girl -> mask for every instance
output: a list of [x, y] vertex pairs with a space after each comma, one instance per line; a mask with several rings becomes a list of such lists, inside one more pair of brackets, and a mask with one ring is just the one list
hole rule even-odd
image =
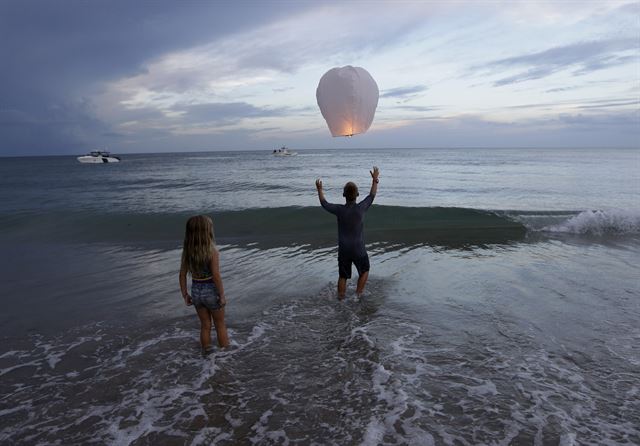
[[[181, 291], [186, 305], [194, 305], [201, 323], [200, 338], [203, 353], [208, 353], [211, 349], [211, 325], [212, 319], [216, 330], [219, 347], [226, 348], [229, 343], [224, 317], [224, 309], [226, 302], [222, 281], [219, 270], [219, 253], [215, 245], [212, 219], [206, 216], [198, 215], [187, 220], [179, 278]], [[192, 281], [191, 296], [187, 291], [187, 273], [191, 273]]]

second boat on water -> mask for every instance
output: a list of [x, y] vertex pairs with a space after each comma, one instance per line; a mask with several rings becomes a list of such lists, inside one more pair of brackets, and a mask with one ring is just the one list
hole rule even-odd
[[297, 152], [290, 151], [284, 146], [279, 149], [274, 149], [273, 151], [273, 155], [276, 156], [293, 156], [297, 155]]

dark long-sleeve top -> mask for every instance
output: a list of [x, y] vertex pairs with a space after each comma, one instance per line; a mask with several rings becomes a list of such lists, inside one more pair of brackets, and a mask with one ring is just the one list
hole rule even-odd
[[363, 230], [364, 215], [371, 205], [375, 196], [370, 194], [359, 203], [352, 202], [343, 205], [330, 203], [325, 200], [321, 200], [322, 207], [329, 212], [337, 216], [338, 226], [339, 253], [354, 255], [358, 257], [366, 254]]

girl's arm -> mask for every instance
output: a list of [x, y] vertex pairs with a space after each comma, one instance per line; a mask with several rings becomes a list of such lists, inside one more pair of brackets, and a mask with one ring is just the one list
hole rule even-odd
[[182, 295], [186, 305], [192, 305], [191, 297], [188, 293], [187, 288], [187, 270], [185, 265], [181, 265], [179, 276], [179, 282]]
[[211, 259], [211, 269], [213, 277], [214, 284], [215, 284], [219, 294], [220, 298], [220, 302], [222, 306], [226, 306], [226, 300], [222, 281], [219, 269], [219, 251], [215, 248]]

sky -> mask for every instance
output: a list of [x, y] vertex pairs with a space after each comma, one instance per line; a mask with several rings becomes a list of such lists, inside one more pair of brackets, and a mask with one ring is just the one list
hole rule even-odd
[[[293, 149], [351, 148], [506, 147], [640, 147], [640, 2], [636, 1], [256, 1], [0, 0], [0, 156], [80, 154], [102, 147], [117, 153], [169, 152], [211, 150], [269, 150], [285, 145]], [[317, 105], [315, 93], [320, 77], [331, 68], [346, 65], [364, 67], [378, 83], [380, 96], [374, 122], [367, 133], [349, 138], [332, 138]]]

